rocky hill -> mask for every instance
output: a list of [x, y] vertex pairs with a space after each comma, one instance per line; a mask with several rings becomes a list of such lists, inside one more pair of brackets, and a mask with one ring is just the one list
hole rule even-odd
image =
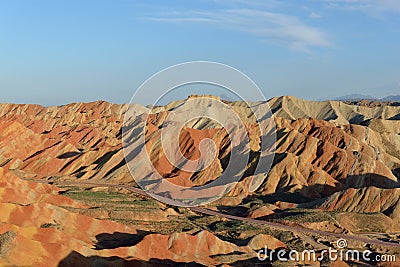
[[[106, 187], [112, 184], [137, 185], [128, 169], [122, 147], [122, 137], [135, 138], [149, 108], [135, 104], [133, 118], [125, 124], [129, 131], [123, 130], [124, 116], [130, 106], [99, 101], [90, 103], [75, 103], [57, 107], [46, 107], [34, 105], [0, 104], [0, 203], [1, 207], [0, 238], [0, 265], [73, 266], [79, 262], [81, 266], [104, 262], [116, 264], [140, 264], [183, 263], [210, 266], [222, 263], [246, 266], [257, 263], [255, 251], [263, 242], [285, 248], [302, 247], [327, 248], [334, 240], [316, 235], [306, 236], [296, 232], [280, 233], [258, 225], [235, 225], [236, 221], [226, 221], [217, 217], [200, 215], [183, 208], [176, 208], [138, 196], [126, 190]], [[243, 217], [254, 218], [300, 227], [357, 235], [368, 233], [370, 238], [398, 242], [400, 237], [400, 106], [391, 105], [360, 105], [336, 101], [314, 102], [283, 95], [265, 102], [224, 102], [237, 112], [248, 134], [250, 155], [244, 174], [225, 197], [207, 205], [209, 209]], [[228, 131], [215, 121], [200, 117], [187, 123], [179, 134], [179, 150], [190, 160], [197, 160], [201, 154], [201, 141], [207, 137], [215, 142], [216, 155], [208, 168], [197, 172], [181, 170], [169, 162], [160, 144], [161, 133], [170, 112], [189, 104], [187, 99], [152, 109], [146, 120], [146, 145], [155, 168], [167, 181], [184, 186], [201, 186], [217, 180], [228, 166], [230, 156], [240, 157], [241, 150], [235, 151], [232, 147]], [[274, 137], [268, 145], [275, 153], [270, 170], [255, 167], [267, 159], [260, 144], [261, 132], [265, 132]], [[105, 187], [68, 185], [71, 181], [105, 184]], [[269, 106], [273, 115], [274, 127], [269, 129], [267, 125]], [[205, 97], [199, 105], [213, 109], [209, 98]], [[373, 248], [378, 253], [388, 252], [388, 248], [378, 246]], [[137, 154], [128, 156], [128, 161], [139, 162]], [[216, 109], [211, 114], [217, 117], [224, 113]], [[37, 182], [54, 182], [58, 187]], [[256, 121], [254, 114], [261, 114], [261, 121]], [[362, 247], [363, 243], [353, 243], [353, 247]], [[20, 257], [22, 252], [30, 257]], [[367, 225], [372, 220], [377, 223]]]

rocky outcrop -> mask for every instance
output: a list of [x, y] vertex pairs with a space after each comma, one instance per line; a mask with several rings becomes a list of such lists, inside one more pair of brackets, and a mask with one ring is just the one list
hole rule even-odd
[[353, 188], [338, 192], [328, 197], [320, 203], [313, 207], [325, 210], [334, 210], [350, 212], [363, 213], [380, 212], [394, 219], [400, 218], [400, 188], [390, 189], [384, 189], [370, 186], [365, 188], [357, 189]]
[[263, 249], [266, 247], [271, 250], [274, 250], [286, 248], [286, 246], [284, 243], [269, 235], [262, 234], [258, 234], [251, 238], [247, 245], [247, 246], [256, 251]]

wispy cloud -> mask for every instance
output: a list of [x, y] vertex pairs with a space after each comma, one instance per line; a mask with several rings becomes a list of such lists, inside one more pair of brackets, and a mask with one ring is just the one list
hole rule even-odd
[[[281, 45], [293, 50], [305, 52], [310, 52], [312, 48], [329, 48], [333, 47], [326, 33], [320, 29], [306, 24], [298, 17], [292, 15], [269, 11], [262, 9], [241, 7], [239, 8], [228, 8], [209, 11], [189, 10], [182, 10], [178, 12], [163, 12], [146, 16], [145, 19], [154, 21], [176, 23], [202, 23], [217, 27], [244, 32], [258, 37], [261, 41]], [[241, 0], [234, 0], [243, 4], [245, 3]], [[223, 2], [225, 0], [214, 0]]]
[[360, 11], [365, 12], [371, 14], [377, 14], [385, 12], [389, 12], [394, 13], [400, 12], [400, 0], [324, 0], [324, 2], [328, 3], [330, 7], [342, 8], [350, 10]]
[[226, 6], [243, 6], [248, 8], [252, 7], [257, 8], [275, 8], [279, 7], [283, 5], [283, 2], [282, 2], [278, 0], [213, 0], [214, 3], [220, 4]]
[[153, 21], [162, 22], [166, 22], [181, 23], [188, 22], [207, 23], [214, 23], [219, 22], [215, 20], [210, 18], [192, 17], [175, 17], [177, 18], [169, 17], [146, 17], [146, 19]]
[[321, 14], [315, 12], [311, 12], [309, 15], [309, 17], [315, 19], [323, 17], [321, 16], [323, 15], [319, 15]]

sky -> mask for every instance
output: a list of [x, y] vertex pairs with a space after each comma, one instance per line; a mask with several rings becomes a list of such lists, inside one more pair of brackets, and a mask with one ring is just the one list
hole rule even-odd
[[266, 97], [289, 95], [312, 100], [318, 100], [358, 93], [379, 97], [400, 94], [400, 0], [307, 0], [302, 1], [256, 0], [180, 0], [158, 1], [98, 0], [40, 1], [0, 0], [0, 102], [33, 103], [44, 105], [59, 105], [72, 102], [104, 100], [119, 103], [128, 103], [136, 89], [147, 79], [160, 70], [179, 63], [198, 60], [218, 62], [229, 65], [245, 73], [259, 86]]

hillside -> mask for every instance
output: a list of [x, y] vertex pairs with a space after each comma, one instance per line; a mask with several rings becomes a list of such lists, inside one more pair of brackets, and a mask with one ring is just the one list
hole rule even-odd
[[[79, 261], [84, 267], [97, 262], [110, 262], [135, 266], [147, 262], [151, 265], [183, 263], [200, 266], [217, 265], [223, 263], [235, 266], [246, 266], [257, 262], [256, 251], [266, 243], [279, 247], [324, 249], [334, 244], [335, 238], [313, 234], [306, 234], [294, 231], [277, 231], [265, 226], [199, 214], [189, 209], [171, 206], [120, 187], [107, 187], [113, 185], [138, 187], [126, 164], [135, 164], [134, 174], [138, 176], [147, 172], [139, 153], [129, 154], [126, 160], [122, 146], [123, 140], [134, 140], [140, 135], [141, 125], [147, 122], [145, 134], [146, 147], [154, 167], [167, 182], [186, 187], [207, 185], [218, 179], [228, 167], [229, 161], [241, 158], [245, 150], [229, 138], [229, 131], [237, 132], [238, 128], [224, 129], [215, 121], [201, 117], [188, 121], [178, 135], [180, 153], [194, 162], [201, 156], [203, 138], [214, 140], [215, 146], [206, 146], [206, 151], [215, 153], [208, 168], [193, 172], [178, 168], [170, 163], [160, 142], [162, 131], [179, 120], [180, 116], [168, 118], [173, 111], [183, 109], [182, 116], [193, 116], [188, 99], [169, 103], [165, 106], [155, 108], [147, 118], [149, 108], [139, 105], [134, 105], [132, 118], [124, 123], [124, 115], [130, 107], [101, 101], [89, 103], [74, 103], [57, 107], [46, 107], [34, 105], [0, 104], [0, 202], [2, 214], [0, 228], [0, 265], [71, 266]], [[360, 105], [335, 101], [312, 102], [289, 96], [271, 98], [268, 102], [224, 102], [237, 113], [248, 136], [250, 157], [243, 170], [233, 169], [232, 176], [242, 174], [226, 196], [206, 205], [208, 209], [246, 218], [253, 218], [292, 226], [360, 236], [399, 244], [400, 237], [400, 105]], [[199, 97], [198, 107], [206, 108], [213, 117], [224, 116], [225, 112], [206, 97]], [[375, 245], [371, 248], [377, 253], [400, 253], [398, 248]], [[164, 183], [154, 186], [150, 182], [148, 187], [174, 197]], [[270, 136], [268, 146], [261, 147], [262, 132]], [[355, 248], [363, 248], [363, 242], [355, 241], [349, 245]], [[269, 107], [273, 115], [273, 128], [268, 115]], [[274, 157], [263, 153], [269, 149], [275, 153]], [[264, 115], [258, 122], [253, 114]], [[19, 257], [21, 251], [30, 256], [25, 258]], [[148, 247], [158, 246], [151, 252]]]

